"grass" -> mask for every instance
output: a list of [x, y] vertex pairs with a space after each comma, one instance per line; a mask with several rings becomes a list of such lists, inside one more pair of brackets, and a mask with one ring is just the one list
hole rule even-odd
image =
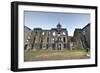
[[38, 50], [34, 51], [30, 50], [29, 51], [25, 51], [24, 54], [24, 61], [38, 61], [51, 60], [59, 60], [72, 59], [83, 59], [87, 58], [86, 54], [87, 54], [85, 50], [64, 50], [60, 51], [59, 49], [59, 51], [51, 50]]

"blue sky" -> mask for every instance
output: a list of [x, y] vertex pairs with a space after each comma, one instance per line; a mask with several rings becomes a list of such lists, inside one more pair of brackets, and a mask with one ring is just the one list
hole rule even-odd
[[25, 26], [26, 26], [32, 29], [37, 28], [47, 29], [56, 28], [56, 26], [60, 21], [60, 23], [62, 26], [62, 28], [66, 28], [68, 31], [68, 35], [71, 36], [72, 36], [75, 29], [76, 28], [82, 28], [88, 24], [89, 22], [90, 24], [90, 14], [76, 13], [67, 13], [53, 12], [40, 12], [28, 11], [24, 11], [24, 20]]

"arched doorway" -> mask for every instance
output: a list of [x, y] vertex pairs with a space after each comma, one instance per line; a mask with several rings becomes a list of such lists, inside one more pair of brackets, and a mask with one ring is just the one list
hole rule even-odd
[[61, 44], [57, 44], [57, 50], [61, 50]]
[[25, 51], [27, 48], [28, 44], [25, 44], [24, 49]]

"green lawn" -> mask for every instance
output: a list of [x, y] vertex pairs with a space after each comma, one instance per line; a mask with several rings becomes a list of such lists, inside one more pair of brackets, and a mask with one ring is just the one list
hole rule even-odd
[[25, 51], [24, 54], [24, 61], [39, 61], [52, 60], [60, 60], [73, 59], [82, 59], [89, 58], [85, 55], [87, 54], [85, 50], [65, 50], [61, 51], [49, 50], [38, 50], [34, 51], [30, 50], [29, 51]]

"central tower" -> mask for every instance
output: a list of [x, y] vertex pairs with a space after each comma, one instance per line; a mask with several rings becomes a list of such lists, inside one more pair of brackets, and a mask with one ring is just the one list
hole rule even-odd
[[57, 31], [59, 35], [61, 31], [61, 26], [60, 21], [57, 26]]

